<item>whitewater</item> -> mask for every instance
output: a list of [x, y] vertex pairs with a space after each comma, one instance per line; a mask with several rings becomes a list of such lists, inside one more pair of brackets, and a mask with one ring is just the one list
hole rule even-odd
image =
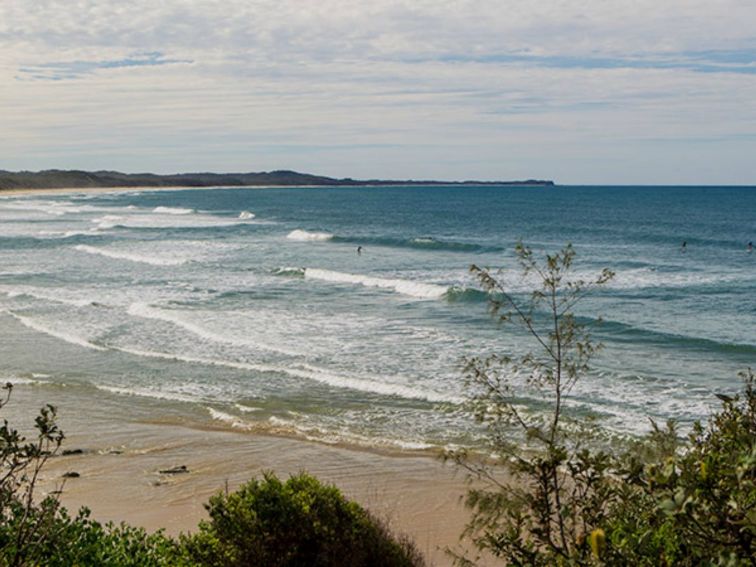
[[[493, 268], [506, 290], [521, 299], [538, 283], [533, 274], [523, 277], [513, 256], [514, 245], [520, 238], [542, 255], [572, 241], [578, 253], [574, 277], [588, 279], [607, 267], [617, 273], [612, 283], [578, 305], [578, 319], [590, 325], [604, 319], [592, 332], [605, 347], [586, 377], [572, 390], [566, 404], [575, 415], [593, 416], [606, 431], [633, 436], [648, 430], [649, 419], [677, 418], [686, 428], [716, 407], [718, 393], [734, 394], [739, 386], [737, 372], [756, 363], [756, 256], [745, 249], [756, 233], [756, 188], [555, 187], [397, 187], [359, 188], [202, 189], [0, 196], [0, 377], [51, 403], [62, 390], [81, 407], [73, 419], [85, 420], [89, 410], [105, 404], [116, 418], [127, 419], [136, 411], [154, 421], [294, 436], [316, 441], [412, 451], [481, 443], [482, 432], [463, 408], [467, 393], [461, 371], [466, 357], [522, 353], [538, 348], [522, 331], [490, 320], [486, 295], [469, 271], [471, 264]], [[539, 400], [522, 385], [519, 398], [527, 411], [539, 411]]]

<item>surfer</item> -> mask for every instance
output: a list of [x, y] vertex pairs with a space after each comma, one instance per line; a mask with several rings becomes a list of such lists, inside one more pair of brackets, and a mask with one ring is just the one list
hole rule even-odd
[[685, 241], [683, 241], [681, 247], [681, 252], [684, 253], [686, 252], [687, 242]]
[[362, 246], [358, 246], [357, 249], [357, 254], [360, 255], [361, 255], [363, 248]]
[[749, 254], [753, 252], [753, 243], [751, 242], [749, 242], [747, 246], [747, 251]]

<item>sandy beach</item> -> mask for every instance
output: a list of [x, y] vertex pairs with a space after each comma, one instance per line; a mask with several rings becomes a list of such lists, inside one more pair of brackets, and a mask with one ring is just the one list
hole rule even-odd
[[[71, 431], [65, 443], [66, 450], [83, 449], [83, 453], [53, 458], [45, 472], [45, 491], [59, 484], [64, 473], [74, 471], [82, 476], [65, 481], [62, 501], [71, 511], [86, 505], [98, 520], [130, 523], [153, 531], [161, 528], [172, 535], [193, 530], [206, 515], [203, 505], [212, 494], [227, 487], [231, 490], [265, 471], [273, 471], [282, 478], [305, 470], [325, 482], [335, 484], [348, 496], [388, 521], [395, 530], [410, 535], [432, 565], [446, 565], [452, 563], [442, 548], [456, 546], [468, 515], [461, 502], [465, 489], [462, 474], [432, 458], [380, 454], [282, 438], [223, 431], [206, 431], [184, 427], [138, 423], [91, 424], [99, 431], [95, 438]], [[187, 474], [162, 474], [158, 471], [184, 465], [189, 470]]]
[[[451, 559], [443, 550], [447, 547], [456, 548], [469, 515], [462, 502], [466, 487], [464, 473], [432, 456], [422, 454], [378, 452], [230, 429], [197, 427], [165, 422], [152, 422], [136, 411], [132, 420], [115, 414], [107, 403], [85, 408], [66, 386], [52, 389], [20, 384], [14, 390], [11, 403], [3, 409], [3, 416], [17, 427], [28, 428], [39, 407], [50, 402], [57, 407], [60, 424], [66, 435], [60, 454], [50, 460], [43, 472], [41, 493], [63, 488], [62, 503], [72, 512], [86, 505], [98, 521], [126, 522], [153, 531], [161, 529], [172, 535], [194, 530], [199, 521], [207, 517], [203, 505], [211, 495], [226, 488], [231, 490], [266, 471], [274, 471], [281, 479], [305, 470], [325, 483], [334, 484], [348, 497], [357, 501], [379, 517], [386, 519], [394, 531], [410, 535], [431, 565], [451, 565]], [[189, 473], [161, 475], [160, 471], [185, 465]], [[66, 472], [77, 472], [79, 477], [62, 480]], [[76, 453], [62, 456], [62, 450]]]

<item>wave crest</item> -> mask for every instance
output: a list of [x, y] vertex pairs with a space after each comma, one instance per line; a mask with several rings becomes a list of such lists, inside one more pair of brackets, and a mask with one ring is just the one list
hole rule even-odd
[[304, 274], [306, 279], [312, 279], [336, 283], [345, 283], [392, 290], [401, 294], [422, 299], [438, 299], [444, 296], [448, 291], [447, 287], [440, 285], [407, 280], [382, 278], [359, 274], [345, 273], [322, 269], [306, 268]]
[[297, 229], [292, 231], [287, 235], [287, 239], [298, 241], [326, 241], [331, 240], [335, 237], [333, 234], [326, 232], [319, 232]]
[[159, 258], [152, 255], [144, 255], [130, 252], [118, 251], [86, 245], [78, 245], [74, 247], [76, 250], [90, 254], [104, 256], [112, 259], [125, 260], [137, 263], [143, 263], [158, 266], [175, 266], [184, 264], [189, 260], [174, 258]]
[[191, 214], [195, 212], [195, 210], [190, 208], [170, 207], [163, 206], [159, 206], [153, 209], [154, 213], [164, 214], [179, 215], [184, 215]]

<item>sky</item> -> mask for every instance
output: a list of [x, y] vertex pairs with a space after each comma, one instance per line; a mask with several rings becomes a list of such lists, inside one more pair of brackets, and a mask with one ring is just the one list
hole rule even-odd
[[552, 179], [562, 184], [756, 184], [756, 0], [0, 0], [0, 170], [111, 169], [129, 172], [256, 171], [287, 169], [338, 177], [466, 180]]

